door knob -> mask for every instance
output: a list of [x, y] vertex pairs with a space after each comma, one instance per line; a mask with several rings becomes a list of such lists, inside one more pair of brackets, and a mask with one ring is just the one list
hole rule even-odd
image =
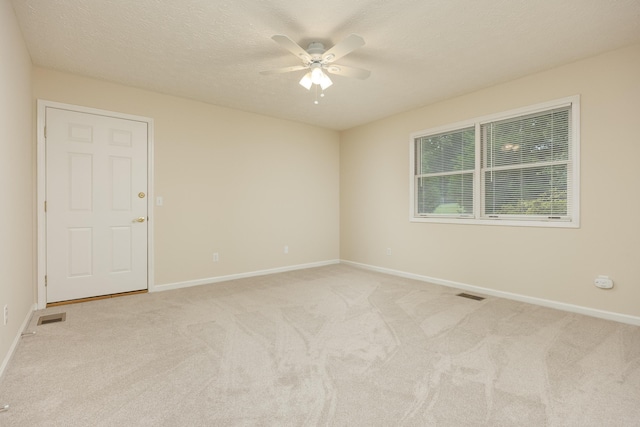
[[145, 218], [143, 217], [139, 217], [133, 220], [136, 222], [137, 222], [141, 223], [145, 221]]

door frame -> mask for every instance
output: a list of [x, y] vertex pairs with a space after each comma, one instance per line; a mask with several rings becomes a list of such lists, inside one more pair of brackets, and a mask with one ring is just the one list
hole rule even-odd
[[45, 284], [47, 248], [46, 241], [46, 217], [44, 208], [46, 193], [46, 149], [45, 138], [46, 108], [53, 108], [110, 117], [137, 121], [147, 123], [147, 212], [148, 219], [147, 224], [147, 288], [150, 293], [154, 290], [154, 253], [153, 249], [154, 235], [154, 223], [153, 208], [155, 199], [154, 194], [154, 122], [151, 118], [63, 103], [39, 99], [37, 99], [37, 126], [36, 133], [37, 151], [36, 156], [37, 182], [36, 186], [37, 238], [37, 309], [46, 309], [46, 288]]

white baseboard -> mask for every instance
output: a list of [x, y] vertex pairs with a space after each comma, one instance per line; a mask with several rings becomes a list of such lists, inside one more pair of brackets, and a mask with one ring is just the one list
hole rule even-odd
[[227, 275], [174, 283], [156, 285], [149, 291], [152, 292], [163, 291], [216, 283], [245, 278], [279, 273], [303, 269], [339, 264], [341, 260], [330, 260], [325, 261], [289, 266], [281, 267], [270, 269]]
[[341, 260], [341, 263], [369, 270], [421, 281], [483, 294], [508, 299], [532, 304], [556, 309], [624, 323], [633, 325], [640, 326], [640, 317], [601, 310], [555, 301], [486, 288], [458, 282], [426, 276], [411, 273], [344, 260]]
[[31, 319], [33, 314], [37, 308], [37, 304], [33, 304], [31, 308], [28, 312], [22, 324], [18, 330], [17, 334], [12, 343], [5, 357], [0, 366], [0, 379], [3, 376], [5, 369], [10, 361], [22, 335], [29, 323]]

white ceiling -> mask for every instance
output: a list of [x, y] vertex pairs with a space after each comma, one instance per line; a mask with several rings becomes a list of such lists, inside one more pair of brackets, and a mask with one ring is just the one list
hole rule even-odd
[[[48, 67], [242, 110], [341, 130], [438, 101], [620, 47], [640, 42], [640, 0], [277, 0], [12, 0], [33, 61], [38, 66]], [[270, 39], [273, 34], [286, 34], [305, 48], [311, 41], [319, 41], [330, 47], [352, 32], [364, 37], [366, 45], [335, 63], [372, 70], [367, 81], [336, 76], [319, 105], [313, 105], [314, 95], [297, 84], [304, 72], [263, 76], [258, 71], [300, 64], [294, 56]]]

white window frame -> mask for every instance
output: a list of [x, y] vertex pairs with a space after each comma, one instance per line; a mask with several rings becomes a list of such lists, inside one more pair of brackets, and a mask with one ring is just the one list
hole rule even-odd
[[[411, 222], [427, 223], [465, 224], [540, 227], [565, 228], [580, 228], [580, 96], [576, 95], [547, 102], [489, 115], [412, 133], [409, 140], [410, 189], [409, 218]], [[570, 182], [568, 189], [571, 197], [570, 210], [567, 214], [568, 219], [547, 219], [523, 217], [522, 219], [511, 217], [487, 217], [482, 214], [482, 206], [484, 202], [484, 191], [482, 187], [481, 128], [483, 124], [542, 112], [571, 105], [570, 160], [568, 175]], [[415, 144], [417, 139], [428, 136], [459, 130], [475, 126], [475, 170], [473, 176], [473, 216], [448, 216], [438, 215], [428, 216], [416, 215], [417, 190], [415, 186]]]

